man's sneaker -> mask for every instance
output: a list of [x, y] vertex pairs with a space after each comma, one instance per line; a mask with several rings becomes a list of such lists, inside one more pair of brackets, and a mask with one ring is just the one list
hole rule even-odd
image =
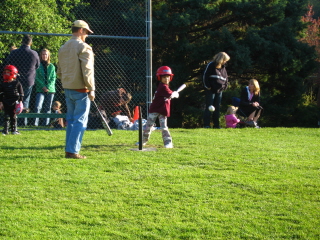
[[19, 131], [16, 131], [12, 132], [12, 135], [19, 135], [21, 133]]
[[4, 136], [8, 135], [8, 132], [3, 130], [2, 133], [3, 137]]
[[163, 146], [166, 148], [173, 148], [173, 144], [171, 143], [169, 143]]
[[72, 153], [67, 152], [66, 151], [65, 158], [80, 159], [86, 159], [86, 156], [81, 155], [76, 153]]
[[[139, 142], [136, 142], [135, 145], [139, 146]], [[144, 146], [147, 144], [145, 143], [141, 144]]]

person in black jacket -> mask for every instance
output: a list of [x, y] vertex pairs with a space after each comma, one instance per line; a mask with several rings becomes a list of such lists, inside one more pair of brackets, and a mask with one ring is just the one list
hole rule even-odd
[[220, 128], [219, 118], [220, 116], [220, 107], [222, 95], [222, 92], [227, 89], [228, 85], [228, 75], [225, 66], [227, 62], [231, 58], [224, 52], [220, 52], [214, 56], [212, 61], [208, 64], [204, 72], [203, 77], [203, 84], [205, 89], [205, 93], [206, 105], [204, 113], [204, 128], [210, 128], [211, 111], [213, 111], [213, 120], [214, 128]]
[[258, 81], [255, 79], [250, 79], [249, 82], [248, 86], [247, 86], [243, 89], [241, 93], [240, 104], [237, 113], [238, 114], [242, 116], [247, 117], [247, 121], [246, 124], [254, 127], [259, 128], [260, 127], [256, 124], [263, 110], [262, 106], [260, 104], [260, 87]]
[[19, 75], [17, 79], [22, 85], [24, 93], [25, 94], [23, 104], [26, 112], [30, 111], [29, 110], [29, 103], [33, 85], [34, 85], [36, 73], [36, 69], [40, 66], [40, 62], [39, 58], [38, 53], [30, 48], [32, 44], [32, 37], [29, 35], [24, 35], [22, 41], [22, 45], [17, 49], [12, 51], [6, 59], [5, 61], [5, 65], [13, 65], [19, 70]]
[[23, 91], [22, 86], [19, 81], [15, 80], [18, 74], [18, 71], [16, 67], [12, 65], [8, 65], [4, 68], [3, 75], [3, 82], [0, 83], [0, 109], [4, 109], [4, 128], [2, 132], [4, 136], [8, 134], [9, 129], [9, 125], [11, 125], [11, 131], [13, 135], [20, 134], [17, 130], [17, 117], [15, 109], [17, 100], [21, 104], [23, 100]]

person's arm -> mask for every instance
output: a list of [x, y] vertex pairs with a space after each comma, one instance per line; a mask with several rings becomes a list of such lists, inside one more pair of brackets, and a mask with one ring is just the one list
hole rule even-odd
[[94, 57], [93, 52], [90, 46], [89, 45], [85, 45], [83, 49], [81, 51], [79, 55], [79, 59], [80, 61], [83, 78], [85, 85], [90, 92], [88, 94], [90, 101], [94, 101], [95, 97], [95, 88], [94, 69]]
[[215, 69], [215, 64], [213, 62], [209, 62], [211, 63], [208, 63], [205, 70], [203, 74], [203, 83], [205, 88], [207, 89], [211, 89], [211, 86], [209, 76], [213, 74], [212, 73]]
[[127, 104], [126, 104], [122, 105], [122, 106], [125, 112], [125, 115], [127, 115], [130, 121], [132, 120], [132, 116], [130, 112], [129, 108]]
[[248, 96], [247, 88], [244, 88], [241, 93], [240, 102], [240, 107], [241, 105], [244, 106], [248, 106], [253, 104], [251, 103], [253, 102], [249, 101]]
[[40, 66], [40, 60], [39, 56], [35, 50], [34, 52], [36, 64], [35, 62], [35, 69], [38, 69]]
[[18, 82], [17, 88], [19, 95], [19, 101], [22, 102], [23, 102], [24, 95], [23, 88], [20, 82]]
[[54, 92], [55, 88], [56, 80], [56, 75], [55, 66], [52, 64], [50, 64], [48, 68], [48, 85], [46, 86], [49, 91], [49, 92], [53, 90]]
[[233, 117], [233, 122], [236, 123], [240, 122], [240, 118], [239, 120], [234, 114]]
[[57, 76], [61, 81], [61, 68], [59, 62], [57, 62]]
[[82, 49], [79, 54], [79, 58], [81, 66], [82, 73], [85, 86], [86, 86], [89, 91], [95, 91], [95, 87], [94, 70], [94, 57], [93, 52], [90, 46], [89, 45], [85, 45]]
[[43, 70], [41, 66], [40, 69], [39, 67], [36, 71], [35, 83], [38, 89], [43, 89], [45, 86], [44, 75], [42, 74]]

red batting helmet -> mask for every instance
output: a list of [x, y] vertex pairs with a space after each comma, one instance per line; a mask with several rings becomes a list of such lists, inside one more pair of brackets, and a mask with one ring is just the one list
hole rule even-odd
[[159, 81], [161, 80], [161, 76], [164, 75], [170, 75], [170, 81], [172, 81], [174, 74], [172, 74], [172, 71], [170, 67], [166, 66], [163, 66], [159, 68], [158, 69], [156, 73], [157, 80]]
[[[16, 67], [12, 65], [8, 65], [4, 67], [3, 76], [4, 81], [9, 81], [7, 80], [15, 79], [17, 77], [18, 73], [18, 71]], [[5, 73], [5, 70], [9, 70], [11, 72], [9, 73]]]

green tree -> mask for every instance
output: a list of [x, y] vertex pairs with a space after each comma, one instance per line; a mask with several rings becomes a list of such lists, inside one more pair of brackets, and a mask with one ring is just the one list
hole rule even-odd
[[[70, 30], [71, 23], [74, 19], [74, 15], [72, 11], [75, 7], [81, 5], [81, 0], [65, 0], [61, 1], [51, 0], [6, 0], [0, 4], [0, 29], [3, 31], [30, 32], [53, 33], [70, 33], [69, 28]], [[39, 50], [44, 47], [48, 48], [52, 53], [54, 61], [56, 58], [56, 54], [62, 43], [67, 39], [66, 37], [44, 36], [38, 36], [34, 36], [32, 49]], [[1, 36], [0, 49], [0, 58], [3, 59], [9, 51], [8, 46], [13, 44], [19, 47], [23, 36], [16, 34], [4, 34]]]
[[[201, 122], [203, 99], [202, 87], [200, 78], [205, 66], [212, 58], [215, 53], [225, 51], [232, 57], [228, 69], [232, 85], [229, 91], [233, 89], [232, 94], [236, 94], [240, 86], [246, 84], [248, 79], [257, 78], [261, 84], [264, 103], [268, 108], [263, 119], [270, 125], [285, 125], [287, 119], [292, 117], [299, 102], [301, 102], [304, 89], [304, 80], [315, 67], [315, 50], [306, 44], [298, 41], [305, 26], [301, 21], [301, 17], [306, 13], [307, 0], [291, 0], [283, 1], [259, 0], [247, 1], [243, 0], [233, 1], [191, 0], [184, 1], [172, 0], [154, 0], [153, 5], [153, 20], [154, 68], [161, 65], [170, 65], [176, 75], [172, 84], [174, 88], [187, 80], [192, 87], [186, 93], [186, 101], [182, 101], [184, 106], [176, 105], [176, 114], [180, 115], [182, 124], [194, 126], [188, 119], [182, 119], [186, 117]], [[226, 93], [224, 99], [224, 106], [231, 103], [231, 97]], [[201, 116], [197, 119], [194, 115]]]

